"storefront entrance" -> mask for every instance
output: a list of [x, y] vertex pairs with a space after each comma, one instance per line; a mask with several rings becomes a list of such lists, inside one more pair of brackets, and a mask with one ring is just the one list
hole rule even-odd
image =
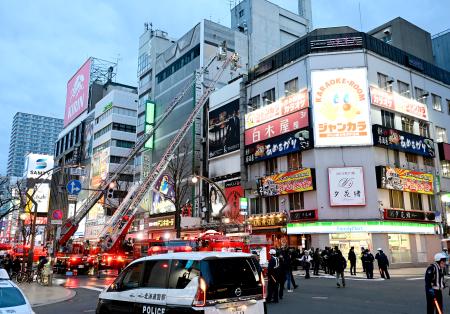
[[[338, 234], [330, 234], [330, 245], [333, 249], [336, 245], [340, 249], [344, 257], [347, 259], [350, 248], [354, 246], [354, 250], [357, 257], [357, 272], [362, 272], [362, 265], [360, 257], [361, 257], [361, 249], [362, 247], [371, 249], [372, 253], [375, 255], [373, 251], [371, 239], [368, 233], [340, 233]], [[350, 267], [348, 263], [348, 269]]]

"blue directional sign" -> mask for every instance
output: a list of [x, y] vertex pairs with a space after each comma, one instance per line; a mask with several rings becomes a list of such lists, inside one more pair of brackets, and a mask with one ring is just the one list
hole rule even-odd
[[66, 187], [68, 192], [68, 194], [73, 195], [77, 195], [81, 192], [82, 186], [81, 182], [78, 180], [72, 180], [70, 181], [69, 181]]

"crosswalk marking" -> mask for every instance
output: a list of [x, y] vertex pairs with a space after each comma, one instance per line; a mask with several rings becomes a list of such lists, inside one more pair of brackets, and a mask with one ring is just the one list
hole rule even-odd
[[104, 290], [104, 288], [100, 288], [91, 286], [80, 286], [79, 288], [87, 289], [89, 290], [100, 291], [100, 292]]

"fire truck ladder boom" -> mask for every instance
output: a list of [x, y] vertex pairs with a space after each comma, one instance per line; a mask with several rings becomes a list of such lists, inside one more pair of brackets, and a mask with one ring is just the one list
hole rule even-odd
[[111, 184], [118, 179], [120, 174], [124, 171], [126, 167], [140, 151], [148, 140], [153, 136], [156, 130], [165, 120], [174, 109], [195, 84], [208, 69], [216, 58], [214, 56], [207, 64], [198, 71], [194, 77], [186, 86], [178, 96], [174, 98], [170, 104], [151, 129], [139, 138], [127, 157], [102, 183], [98, 190], [89, 195], [88, 197], [78, 210], [75, 216], [66, 220], [62, 226], [58, 241], [59, 245], [64, 245], [76, 231], [80, 222], [88, 213], [95, 204], [99, 201]]
[[124, 200], [116, 211], [108, 224], [106, 224], [99, 237], [104, 241], [104, 247], [107, 251], [115, 249], [121, 243], [118, 240], [124, 237], [130, 227], [139, 205], [148, 191], [152, 189], [157, 180], [162, 174], [168, 165], [173, 156], [174, 152], [188, 132], [196, 117], [207, 101], [210, 95], [214, 90], [216, 84], [225, 70], [232, 61], [234, 66], [238, 61], [238, 57], [235, 53], [225, 59], [211, 83], [199, 99], [193, 110], [183, 125], [171, 141], [160, 160], [152, 169], [139, 187], [130, 191], [126, 198], [127, 201]]

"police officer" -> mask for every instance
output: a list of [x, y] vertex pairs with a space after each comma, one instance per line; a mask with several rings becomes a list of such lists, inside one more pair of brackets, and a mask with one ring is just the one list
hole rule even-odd
[[270, 249], [269, 253], [271, 257], [268, 264], [268, 287], [267, 296], [266, 298], [268, 303], [278, 303], [279, 293], [279, 274], [280, 262], [276, 255], [277, 254], [275, 249]]
[[366, 249], [363, 254], [362, 259], [363, 265], [366, 272], [367, 279], [373, 279], [373, 269], [374, 257], [372, 253], [371, 253], [369, 249]]
[[[434, 258], [434, 262], [427, 268], [425, 276], [425, 285], [427, 305], [427, 314], [443, 313], [442, 291], [445, 287], [444, 280], [444, 270], [446, 263], [446, 258], [445, 254], [441, 253], [437, 253]], [[437, 308], [439, 305], [439, 311]]]

